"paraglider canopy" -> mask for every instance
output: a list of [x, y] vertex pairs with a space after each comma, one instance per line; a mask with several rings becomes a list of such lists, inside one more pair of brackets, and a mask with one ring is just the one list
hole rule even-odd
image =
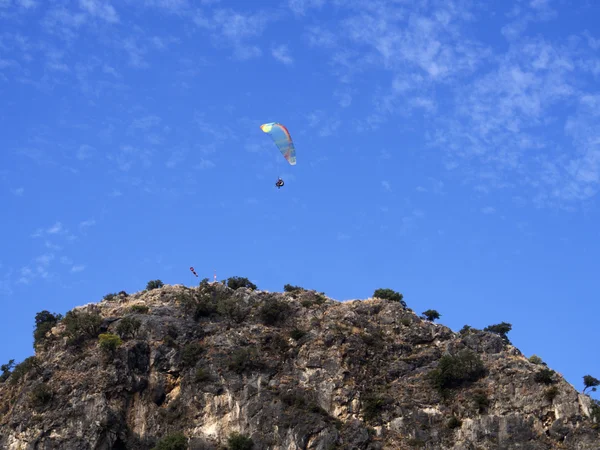
[[296, 153], [293, 141], [289, 132], [285, 126], [276, 122], [271, 123], [264, 124], [259, 128], [264, 132], [270, 135], [282, 154], [291, 166], [296, 164]]

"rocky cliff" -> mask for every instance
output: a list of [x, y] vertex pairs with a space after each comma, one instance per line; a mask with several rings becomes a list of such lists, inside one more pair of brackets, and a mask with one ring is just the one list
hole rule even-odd
[[[101, 302], [74, 309], [36, 337], [36, 355], [17, 366], [0, 385], [0, 449], [144, 449], [159, 448], [224, 449], [505, 449], [600, 449], [592, 401], [542, 364], [533, 364], [500, 335], [472, 329], [457, 333], [443, 326], [422, 319], [398, 302], [376, 299], [340, 303], [312, 291], [299, 290], [284, 294], [229, 288], [223, 285], [203, 283], [199, 287], [167, 286], [134, 294], [113, 295]], [[39, 317], [40, 324], [51, 322], [53, 317]]]

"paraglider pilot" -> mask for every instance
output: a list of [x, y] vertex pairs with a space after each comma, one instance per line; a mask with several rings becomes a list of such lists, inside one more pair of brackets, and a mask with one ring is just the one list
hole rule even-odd
[[279, 177], [276, 183], [276, 185], [278, 188], [279, 190], [283, 185], [284, 187], [284, 181], [280, 178]]

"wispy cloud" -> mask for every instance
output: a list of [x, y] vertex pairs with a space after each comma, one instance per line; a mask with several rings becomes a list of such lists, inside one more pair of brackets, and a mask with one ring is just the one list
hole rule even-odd
[[113, 6], [108, 3], [104, 1], [98, 0], [79, 0], [80, 7], [85, 11], [91, 16], [110, 23], [115, 23], [119, 22], [119, 18], [117, 13]]
[[214, 44], [218, 47], [225, 45], [232, 47], [234, 56], [241, 60], [245, 60], [257, 57], [262, 55], [262, 51], [259, 45], [248, 43], [253, 39], [261, 35], [272, 18], [268, 12], [264, 11], [248, 14], [241, 13], [231, 9], [217, 9], [212, 12], [212, 15], [207, 15], [200, 11], [197, 12], [194, 18], [194, 22], [199, 28], [211, 31]]
[[76, 265], [72, 266], [70, 271], [73, 273], [81, 272], [81, 271], [85, 270], [85, 265]]
[[272, 56], [277, 60], [281, 62], [286, 65], [292, 65], [294, 61], [290, 54], [289, 50], [287, 46], [282, 44], [272, 49]]
[[391, 183], [389, 181], [385, 180], [384, 179], [381, 183], [383, 189], [389, 192], [392, 190], [391, 187]]
[[24, 188], [22, 187], [18, 187], [20, 188], [15, 188], [11, 189], [11, 193], [16, 196], [23, 196], [24, 192]]
[[49, 234], [57, 234], [62, 232], [63, 230], [63, 226], [61, 222], [56, 222], [56, 223], [45, 231]]
[[487, 207], [482, 208], [481, 212], [488, 215], [493, 214], [497, 211], [496, 210], [495, 208], [490, 206], [485, 206]]

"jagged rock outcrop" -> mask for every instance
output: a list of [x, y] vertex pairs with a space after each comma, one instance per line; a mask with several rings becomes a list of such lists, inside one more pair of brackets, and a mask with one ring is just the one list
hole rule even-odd
[[[192, 449], [222, 449], [233, 431], [251, 438], [255, 449], [512, 449], [600, 449], [600, 438], [591, 414], [590, 397], [580, 394], [556, 372], [548, 379], [535, 375], [545, 367], [532, 363], [497, 334], [474, 330], [456, 334], [448, 328], [419, 318], [399, 303], [378, 299], [339, 303], [308, 290], [281, 294], [203, 283], [200, 287], [168, 286], [80, 307], [71, 316], [54, 326], [36, 350], [36, 357], [0, 385], [0, 449], [151, 449], [161, 437], [182, 431]], [[98, 333], [121, 334], [122, 345], [106, 343], [99, 344]]]

